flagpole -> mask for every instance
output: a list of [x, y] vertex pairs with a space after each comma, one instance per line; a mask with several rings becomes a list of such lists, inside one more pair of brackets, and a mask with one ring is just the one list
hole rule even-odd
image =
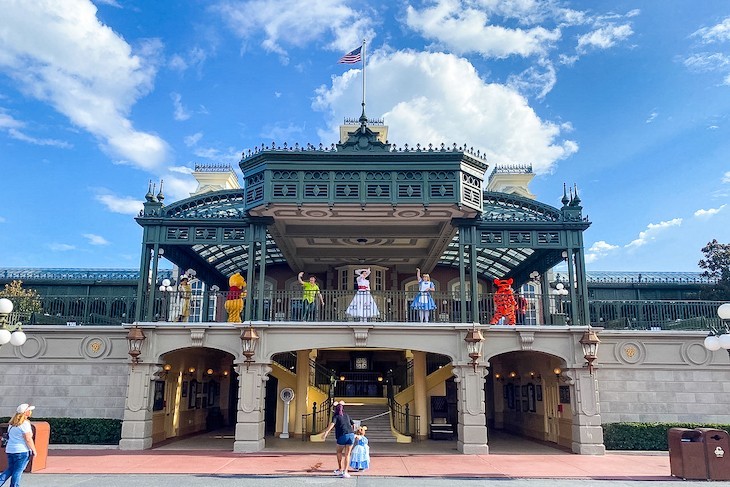
[[362, 46], [362, 65], [363, 69], [362, 86], [362, 102], [363, 116], [365, 112], [365, 86], [366, 80], [365, 82], [366, 59], [366, 41], [367, 40], [363, 39]]

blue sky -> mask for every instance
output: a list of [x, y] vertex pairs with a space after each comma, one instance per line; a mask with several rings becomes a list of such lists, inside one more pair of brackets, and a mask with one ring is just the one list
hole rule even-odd
[[237, 163], [242, 151], [267, 142], [333, 143], [343, 118], [360, 115], [361, 66], [336, 64], [339, 58], [367, 38], [367, 114], [389, 124], [389, 140], [398, 145], [464, 143], [487, 153], [489, 163], [531, 163], [537, 175], [530, 188], [539, 200], [559, 207], [563, 183], [576, 184], [592, 226], [585, 234], [589, 270], [696, 271], [702, 245], [712, 239], [730, 242], [730, 4], [724, 0], [615, 1], [501, 0], [268, 1], [8, 0], [0, 18], [0, 160], [3, 200], [0, 206], [1, 267], [138, 267], [142, 231], [134, 221], [150, 180], [164, 179], [167, 202], [185, 198], [197, 186], [190, 173], [195, 163]]

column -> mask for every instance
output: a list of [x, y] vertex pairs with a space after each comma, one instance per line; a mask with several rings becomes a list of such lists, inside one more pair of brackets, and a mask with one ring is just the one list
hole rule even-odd
[[572, 429], [572, 451], [579, 454], [596, 455], [605, 455], [605, 447], [603, 443], [603, 432], [601, 424], [599, 396], [597, 379], [595, 375], [589, 374], [588, 370], [583, 368], [577, 368], [568, 370], [568, 376], [574, 377], [572, 404], [573, 408]]
[[296, 377], [297, 377], [295, 403], [295, 418], [293, 435], [300, 436], [303, 429], [302, 420], [302, 415], [308, 414], [309, 410], [308, 392], [310, 383], [310, 350], [297, 350]]
[[419, 351], [413, 351], [413, 374], [414, 396], [414, 414], [420, 417], [419, 428], [420, 438], [425, 438], [428, 434], [429, 419], [428, 410], [428, 400], [426, 386], [426, 356], [425, 352]]
[[488, 454], [487, 434], [484, 387], [487, 368], [482, 365], [478, 365], [475, 372], [472, 365], [461, 364], [463, 365], [454, 365], [453, 370], [456, 377], [458, 404], [458, 432], [457, 449], [463, 454]]
[[250, 364], [248, 368], [242, 363], [236, 363], [239, 380], [237, 422], [235, 431], [234, 452], [243, 453], [260, 451], [264, 449], [265, 443], [265, 383], [272, 368], [267, 364]]
[[119, 445], [120, 450], [144, 450], [152, 447], [152, 421], [151, 398], [152, 390], [151, 386], [155, 373], [159, 367], [155, 364], [137, 364], [130, 369], [125, 408]]

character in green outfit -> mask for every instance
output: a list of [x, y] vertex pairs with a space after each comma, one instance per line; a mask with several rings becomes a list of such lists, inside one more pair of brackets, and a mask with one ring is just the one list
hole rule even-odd
[[315, 299], [318, 298], [324, 307], [324, 300], [319, 287], [316, 283], [316, 279], [314, 276], [310, 276], [308, 282], [302, 281], [303, 272], [298, 273], [298, 282], [302, 285], [303, 291], [302, 299], [303, 303], [303, 310], [302, 321], [314, 321], [316, 308]]

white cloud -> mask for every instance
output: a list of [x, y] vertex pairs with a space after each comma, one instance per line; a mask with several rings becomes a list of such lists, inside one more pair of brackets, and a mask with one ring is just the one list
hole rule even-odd
[[192, 67], [201, 68], [207, 57], [207, 52], [203, 49], [199, 47], [195, 47], [185, 54], [176, 54], [172, 55], [166, 65], [171, 69], [182, 73]]
[[730, 65], [730, 57], [729, 57], [722, 53], [697, 53], [699, 54], [694, 54], [684, 59], [683, 64], [689, 69], [696, 72], [702, 72], [713, 71], [723, 69], [729, 65]]
[[282, 143], [291, 141], [298, 136], [301, 136], [305, 129], [304, 125], [296, 125], [292, 123], [285, 125], [282, 123], [271, 125], [264, 127], [260, 136], [263, 140], [273, 141]]
[[99, 246], [108, 245], [110, 242], [103, 237], [95, 234], [86, 233], [88, 234], [83, 234], [83, 237], [87, 239], [89, 242], [89, 244]]
[[585, 53], [592, 49], [607, 49], [628, 38], [633, 34], [633, 30], [629, 24], [621, 25], [609, 25], [602, 27], [583, 35], [579, 36], [578, 40], [577, 51], [580, 53]]
[[[389, 139], [401, 147], [405, 144], [466, 144], [485, 153], [490, 166], [499, 163], [531, 163], [536, 173], [550, 172], [556, 162], [575, 153], [578, 148], [576, 142], [563, 139], [561, 125], [540, 119], [522, 95], [503, 85], [485, 82], [468, 61], [450, 54], [400, 51], [389, 53], [374, 52], [368, 67], [369, 79], [368, 91], [371, 102], [365, 110], [373, 118], [383, 117], [390, 128]], [[339, 123], [343, 118], [360, 115], [354, 100], [358, 100], [361, 87], [361, 70], [353, 69], [333, 78], [331, 86], [322, 86], [317, 91], [313, 107], [328, 114], [328, 130], [319, 132], [322, 141], [339, 140]]]
[[62, 148], [72, 148], [71, 144], [67, 142], [55, 139], [39, 138], [31, 136], [20, 130], [26, 127], [26, 124], [14, 118], [8, 114], [0, 107], [0, 130], [4, 130], [13, 139], [32, 144], [42, 146], [50, 146]]
[[182, 96], [178, 93], [174, 92], [170, 95], [173, 102], [174, 110], [174, 119], [178, 121], [182, 121], [190, 119], [190, 114], [185, 108], [182, 103]]
[[682, 218], [676, 218], [668, 221], [663, 221], [657, 224], [651, 223], [647, 225], [647, 229], [639, 233], [638, 238], [625, 245], [626, 248], [637, 248], [655, 240], [658, 236], [669, 228], [682, 226]]
[[618, 249], [619, 246], [608, 243], [604, 241], [596, 241], [589, 249], [590, 252], [594, 252], [603, 253]]
[[730, 41], [730, 17], [726, 17], [722, 22], [711, 27], [707, 27], [699, 29], [690, 35], [693, 37], [700, 37], [703, 43], [708, 43]]
[[171, 174], [167, 174], [164, 179], [164, 193], [167, 201], [178, 201], [190, 197], [190, 194], [196, 190], [198, 185], [197, 181], [193, 177], [187, 176], [181, 177]]
[[730, 171], [724, 173], [722, 180], [723, 183], [730, 183]]
[[106, 5], [118, 8], [122, 8], [120, 4], [115, 0], [92, 0], [94, 1], [94, 3]]
[[76, 247], [73, 245], [62, 243], [51, 243], [47, 245], [50, 250], [56, 252], [64, 252], [74, 250]]
[[585, 255], [585, 259], [586, 263], [592, 263], [598, 260], [598, 259], [607, 255], [611, 252], [620, 248], [620, 247], [616, 245], [610, 244], [604, 241], [597, 241], [590, 247]]
[[313, 41], [327, 40], [326, 48], [344, 53], [359, 45], [363, 39], [374, 39], [373, 20], [376, 14], [368, 8], [366, 4], [358, 4], [356, 8], [350, 8], [342, 0], [319, 0], [315, 2], [303, 2], [299, 0], [280, 0], [273, 2], [266, 0], [254, 0], [243, 2], [223, 0], [212, 8], [221, 14], [232, 30], [244, 41], [263, 34], [264, 38], [260, 45], [266, 50], [280, 55], [283, 62], [288, 63], [288, 53], [283, 45], [290, 45], [301, 47]]
[[[418, 32], [426, 38], [434, 40], [457, 54], [478, 53], [487, 58], [505, 58], [512, 55], [524, 56], [543, 55], [551, 45], [560, 39], [561, 34], [559, 29], [549, 30], [543, 27], [534, 27], [529, 29], [513, 28], [490, 24], [489, 14], [491, 1], [475, 7], [468, 3], [457, 0], [439, 0], [432, 6], [419, 10], [410, 5], [407, 7], [406, 20], [407, 26]], [[524, 12], [525, 8], [517, 3], [511, 3], [512, 10], [502, 9], [499, 14], [510, 17], [517, 15], [515, 10]]]
[[175, 173], [184, 174], [188, 174], [186, 175], [192, 174], [193, 170], [193, 169], [190, 168], [185, 166], [170, 166], [172, 167], [168, 167], [168, 171]]
[[654, 111], [654, 112], [651, 113], [645, 122], [646, 123], [648, 124], [653, 122], [656, 118], [658, 115], [658, 113]]
[[534, 94], [538, 99], [542, 99], [550, 92], [557, 82], [556, 72], [551, 63], [547, 62], [537, 63], [544, 65], [542, 70], [536, 66], [532, 66], [518, 75], [513, 75], [508, 78], [507, 85], [520, 92], [526, 94]]
[[194, 146], [200, 141], [203, 136], [203, 132], [197, 132], [197, 133], [187, 136], [184, 138], [184, 142], [186, 146], [190, 147]]
[[10, 2], [3, 6], [3, 27], [0, 31], [0, 67], [27, 95], [47, 103], [77, 126], [86, 130], [98, 138], [103, 149], [133, 165], [147, 169], [155, 168], [167, 158], [168, 146], [158, 135], [137, 131], [128, 117], [133, 105], [152, 89], [155, 72], [154, 60], [161, 50], [161, 42], [151, 39], [138, 46], [136, 52], [118, 35], [98, 20], [96, 7], [89, 0], [67, 0], [63, 2]]
[[8, 134], [14, 139], [36, 145], [43, 146], [49, 146], [68, 149], [73, 145], [67, 142], [55, 139], [43, 139], [29, 136], [18, 130], [14, 129], [9, 129]]
[[715, 215], [724, 209], [726, 205], [724, 204], [717, 208], [711, 208], [706, 210], [704, 209], [699, 209], [694, 212], [694, 216], [698, 218], [702, 218], [706, 219], [711, 217]]
[[121, 197], [111, 194], [99, 194], [94, 197], [95, 199], [103, 204], [111, 212], [136, 216], [143, 208], [143, 201], [134, 198], [126, 197]]

